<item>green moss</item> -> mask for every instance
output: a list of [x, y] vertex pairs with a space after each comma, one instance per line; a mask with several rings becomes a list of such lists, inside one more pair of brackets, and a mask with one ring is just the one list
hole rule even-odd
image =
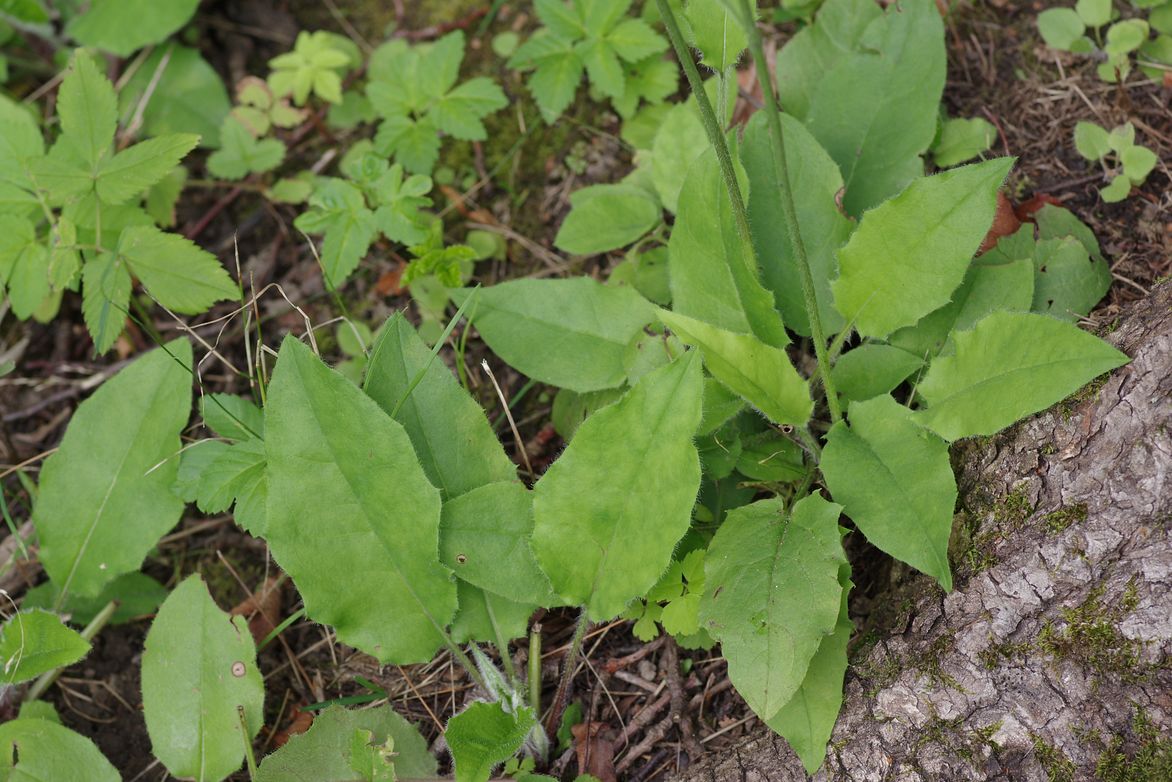
[[1031, 734], [1035, 754], [1047, 774], [1049, 782], [1073, 782], [1075, 773], [1075, 767], [1072, 761], [1059, 750], [1046, 742], [1036, 734]]
[[1023, 483], [1018, 483], [1012, 490], [994, 509], [994, 518], [999, 522], [1012, 528], [1019, 528], [1034, 511], [1034, 507], [1027, 496], [1025, 487]]
[[953, 650], [955, 643], [955, 632], [947, 632], [938, 637], [923, 654], [922, 658], [919, 664], [930, 679], [950, 688], [962, 693], [968, 693], [957, 680], [942, 670], [941, 661], [945, 654]]
[[1147, 782], [1172, 779], [1172, 737], [1158, 731], [1142, 709], [1137, 709], [1132, 721], [1132, 727], [1137, 746], [1130, 754], [1124, 751], [1125, 739], [1120, 736], [1113, 737], [1098, 759], [1095, 770], [1095, 778], [1104, 782]]
[[1088, 508], [1084, 502], [1067, 508], [1062, 508], [1045, 515], [1043, 519], [1048, 530], [1056, 534], [1063, 532], [1074, 524], [1084, 522], [1088, 514]]

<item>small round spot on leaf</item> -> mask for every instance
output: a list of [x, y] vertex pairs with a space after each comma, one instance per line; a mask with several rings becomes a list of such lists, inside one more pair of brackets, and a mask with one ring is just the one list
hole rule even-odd
[[245, 676], [246, 672], [246, 667], [243, 661], [234, 661], [231, 667], [231, 671], [234, 677], [241, 678]]

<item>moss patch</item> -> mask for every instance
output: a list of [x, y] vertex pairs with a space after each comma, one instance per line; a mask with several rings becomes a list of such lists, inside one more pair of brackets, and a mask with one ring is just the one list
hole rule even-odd
[[1084, 502], [1067, 508], [1063, 508], [1044, 515], [1043, 520], [1048, 530], [1056, 534], [1063, 532], [1075, 523], [1085, 522], [1088, 515], [1088, 508]]
[[1073, 782], [1075, 773], [1074, 763], [1063, 753], [1036, 734], [1031, 734], [1035, 755], [1046, 772], [1049, 782]]
[[1137, 747], [1130, 753], [1124, 751], [1125, 740], [1120, 736], [1113, 737], [1101, 754], [1095, 767], [1095, 778], [1105, 782], [1149, 782], [1153, 780], [1172, 780], [1172, 736], [1159, 732], [1141, 708], [1137, 710], [1132, 721]]

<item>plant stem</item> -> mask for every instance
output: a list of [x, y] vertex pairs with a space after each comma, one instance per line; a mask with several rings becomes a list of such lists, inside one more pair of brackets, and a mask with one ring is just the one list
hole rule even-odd
[[[800, 232], [795, 203], [789, 181], [788, 163], [786, 159], [781, 119], [781, 110], [764, 51], [761, 33], [757, 26], [748, 0], [740, 0], [741, 16], [740, 23], [747, 37], [765, 100], [765, 108], [773, 149], [773, 160], [784, 220], [797, 263], [805, 307], [810, 324], [817, 361], [832, 421], [836, 422], [842, 419], [841, 407], [830, 373], [830, 364], [824, 332], [820, 317], [808, 255]], [[657, 0], [662, 6], [666, 0]]]
[[515, 667], [509, 649], [509, 644], [500, 628], [495, 616], [492, 605], [487, 592], [482, 592], [485, 603], [486, 612], [492, 627], [498, 650], [505, 672], [511, 686], [516, 688], [519, 684]]
[[[81, 637], [87, 641], [91, 641], [109, 621], [118, 607], [118, 601], [111, 601], [102, 609], [80, 633]], [[60, 675], [63, 669], [59, 667], [45, 673], [35, 681], [26, 694], [24, 702], [31, 702], [41, 697]]]
[[558, 724], [564, 711], [570, 687], [581, 651], [582, 641], [589, 624], [587, 608], [583, 606], [566, 656], [556, 692], [545, 725], [547, 735], [554, 735]]
[[535, 624], [529, 634], [528, 679], [530, 705], [536, 716], [541, 714], [541, 698], [542, 680], [541, 657], [542, 641], [540, 624]]
[[244, 745], [244, 752], [247, 768], [248, 775], [250, 782], [255, 782], [256, 776], [258, 771], [254, 753], [252, 743], [249, 737], [249, 731], [245, 714], [245, 710], [243, 705], [237, 705], [237, 711], [242, 733], [241, 734]]

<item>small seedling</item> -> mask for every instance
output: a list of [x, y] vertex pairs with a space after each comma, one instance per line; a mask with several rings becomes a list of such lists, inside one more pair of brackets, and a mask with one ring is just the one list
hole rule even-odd
[[1125, 200], [1130, 194], [1133, 187], [1142, 185], [1159, 160], [1155, 153], [1135, 142], [1136, 132], [1131, 122], [1116, 127], [1109, 132], [1095, 123], [1080, 121], [1074, 130], [1074, 140], [1077, 151], [1087, 160], [1100, 163], [1111, 178], [1109, 183], [1099, 191], [1106, 203], [1115, 203]]

